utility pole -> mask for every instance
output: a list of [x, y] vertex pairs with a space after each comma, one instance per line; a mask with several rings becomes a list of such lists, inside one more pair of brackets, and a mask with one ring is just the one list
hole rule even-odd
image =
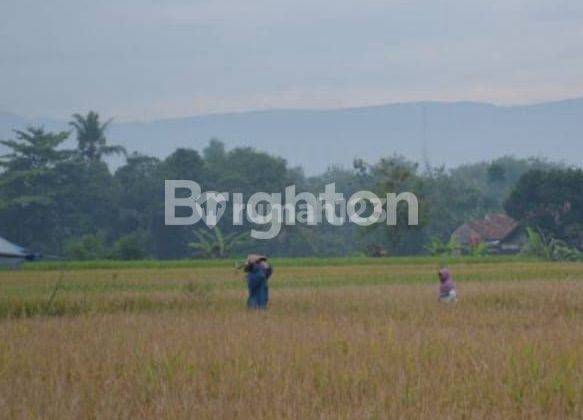
[[422, 102], [421, 107], [421, 114], [422, 136], [422, 157], [426, 170], [430, 170], [431, 166], [429, 159], [428, 150], [427, 127], [427, 113], [426, 104]]

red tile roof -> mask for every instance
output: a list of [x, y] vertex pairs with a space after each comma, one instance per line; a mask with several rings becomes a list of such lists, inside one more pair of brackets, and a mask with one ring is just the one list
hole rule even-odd
[[453, 232], [452, 236], [456, 237], [460, 242], [464, 243], [488, 241], [502, 241], [515, 231], [519, 224], [510, 217], [504, 214], [491, 214], [482, 219], [470, 221], [459, 227]]

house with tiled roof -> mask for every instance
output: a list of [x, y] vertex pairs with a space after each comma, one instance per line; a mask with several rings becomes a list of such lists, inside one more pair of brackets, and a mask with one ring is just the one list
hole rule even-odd
[[481, 244], [487, 245], [489, 252], [499, 254], [512, 254], [520, 252], [526, 240], [526, 235], [524, 231], [518, 223], [508, 215], [500, 213], [501, 214], [490, 214], [481, 219], [472, 220], [461, 225], [452, 233], [451, 238], [456, 241], [463, 247], [467, 248]]

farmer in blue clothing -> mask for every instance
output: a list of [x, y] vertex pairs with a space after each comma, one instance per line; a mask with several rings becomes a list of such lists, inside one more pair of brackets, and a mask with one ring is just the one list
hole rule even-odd
[[247, 302], [248, 309], [266, 309], [267, 307], [269, 297], [268, 282], [273, 270], [267, 261], [267, 257], [259, 255], [251, 254], [247, 258], [244, 268], [245, 272], [247, 272], [247, 280], [249, 295]]

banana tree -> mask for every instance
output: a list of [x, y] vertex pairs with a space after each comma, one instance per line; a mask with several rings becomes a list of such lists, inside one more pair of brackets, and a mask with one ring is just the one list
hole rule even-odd
[[224, 236], [221, 230], [217, 225], [210, 232], [202, 229], [196, 229], [193, 231], [197, 241], [189, 243], [189, 247], [197, 251], [197, 255], [206, 258], [225, 258], [229, 256], [233, 250], [235, 246], [249, 239], [248, 232], [242, 232], [240, 233], [234, 232]]

